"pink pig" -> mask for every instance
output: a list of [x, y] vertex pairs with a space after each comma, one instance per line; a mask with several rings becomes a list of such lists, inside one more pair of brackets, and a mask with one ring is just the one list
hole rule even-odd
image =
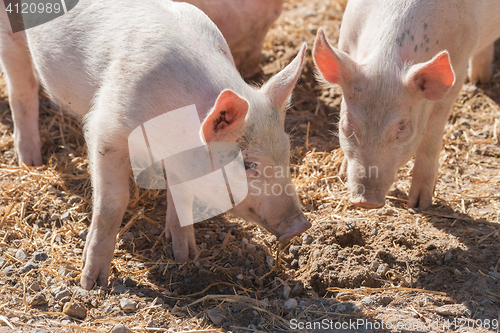
[[259, 67], [264, 40], [268, 30], [279, 16], [282, 10], [283, 0], [191, 0], [185, 1], [186, 2], [194, 5], [203, 11], [217, 26], [224, 36], [228, 44], [234, 59], [236, 66], [243, 76], [247, 78], [251, 77], [258, 73]]
[[340, 85], [343, 91], [339, 128], [340, 145], [344, 152], [349, 186], [351, 193], [351, 201], [354, 205], [369, 208], [382, 207], [385, 202], [385, 196], [394, 180], [397, 170], [415, 155], [415, 162], [408, 203], [408, 207], [428, 208], [431, 204], [439, 166], [439, 154], [442, 146], [444, 129], [453, 103], [457, 97], [466, 76], [468, 62], [470, 82], [486, 82], [492, 75], [493, 43], [500, 35], [500, 1], [496, 0], [412, 0], [408, 1], [394, 0], [373, 1], [369, 0], [350, 0], [347, 6], [341, 29], [338, 50], [328, 43], [323, 30], [318, 31], [313, 52], [315, 62], [324, 79], [331, 83]]

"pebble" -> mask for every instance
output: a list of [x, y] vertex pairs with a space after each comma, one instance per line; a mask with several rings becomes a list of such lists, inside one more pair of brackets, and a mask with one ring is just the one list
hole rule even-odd
[[57, 286], [59, 287], [55, 287], [51, 289], [51, 294], [54, 295], [55, 295], [62, 291], [66, 289], [66, 287], [64, 286]]
[[362, 300], [362, 302], [366, 304], [370, 304], [373, 303], [373, 299], [372, 298], [367, 296], [368, 297], [364, 297]]
[[40, 285], [36, 282], [35, 282], [31, 284], [28, 289], [32, 291], [39, 292], [37, 291], [41, 291], [41, 289]]
[[38, 251], [33, 254], [33, 260], [38, 261], [44, 261], [48, 259], [48, 254], [42, 251]]
[[34, 328], [36, 329], [32, 332], [35, 333], [48, 333], [48, 331], [44, 329], [40, 328]]
[[127, 287], [133, 288], [133, 287], [137, 286], [137, 282], [134, 280], [130, 278], [126, 278], [123, 283]]
[[113, 292], [119, 294], [124, 293], [126, 289], [125, 286], [121, 285], [117, 285], [113, 287]]
[[29, 303], [29, 304], [31, 307], [45, 305], [47, 304], [47, 301], [45, 295], [42, 293], [38, 293], [33, 297]]
[[128, 327], [122, 324], [117, 324], [112, 328], [111, 333], [128, 333], [133, 332]]
[[372, 261], [370, 268], [373, 271], [377, 271], [378, 267], [379, 269], [380, 264], [377, 260], [373, 260], [375, 261]]
[[248, 250], [252, 251], [255, 250], [256, 246], [253, 244], [252, 243], [248, 243], [246, 246]]
[[223, 241], [226, 235], [226, 233], [222, 232], [220, 234], [219, 232], [218, 239], [219, 241]]
[[500, 278], [500, 273], [498, 272], [491, 271], [487, 273], [489, 274], [487, 275], [489, 275], [496, 278]]
[[289, 309], [287, 310], [292, 310], [296, 308], [298, 305], [297, 299], [291, 298], [284, 303], [285, 308]]
[[63, 308], [63, 312], [70, 316], [75, 317], [80, 319], [84, 319], [85, 318], [87, 313], [86, 309], [75, 301], [70, 305], [69, 302], [65, 304]]
[[38, 269], [38, 266], [33, 260], [29, 260], [20, 270], [20, 274], [23, 274], [32, 270], [37, 269]]
[[458, 276], [459, 275], [461, 275], [461, 272], [457, 269], [455, 267], [454, 272], [454, 274]]
[[64, 222], [68, 221], [69, 219], [70, 221], [71, 216], [69, 211], [65, 212], [61, 217], [61, 220]]
[[66, 297], [71, 297], [72, 295], [70, 291], [68, 290], [63, 290], [59, 292], [54, 296], [54, 300], [57, 301], [59, 301]]
[[25, 260], [27, 256], [25, 250], [23, 249], [18, 249], [15, 255], [16, 259], [21, 260], [19, 261], [23, 261]]
[[302, 299], [299, 303], [299, 306], [302, 307], [306, 307], [307, 305], [307, 303], [303, 300]]
[[392, 301], [392, 297], [390, 296], [384, 296], [381, 298], [381, 302], [383, 305], [387, 305], [391, 303]]
[[290, 250], [289, 248], [290, 253], [294, 254], [292, 255], [297, 255], [300, 249], [300, 246], [290, 246]]
[[134, 301], [130, 299], [126, 298], [122, 298], [120, 301], [120, 305], [123, 310], [126, 311], [136, 311], [137, 307], [137, 303]]
[[242, 238], [241, 241], [242, 244], [245, 245], [249, 243], [249, 242], [246, 238]]
[[14, 152], [12, 151], [6, 151], [4, 154], [5, 157], [8, 158], [13, 158], [14, 156]]
[[270, 256], [266, 256], [266, 263], [270, 266], [272, 267], [274, 264], [274, 258]]
[[243, 280], [244, 278], [245, 277], [241, 274], [239, 274], [235, 277], [239, 280]]
[[313, 258], [320, 258], [322, 253], [321, 250], [317, 250], [313, 252]]
[[376, 236], [378, 234], [378, 230], [377, 229], [373, 229], [371, 232], [371, 233], [372, 236]]
[[337, 309], [339, 312], [343, 312], [346, 311], [347, 308], [346, 305], [345, 305], [341, 303], [337, 305]]
[[59, 220], [60, 219], [60, 215], [56, 213], [55, 213], [51, 215], [50, 220], [55, 221], [55, 220]]
[[314, 241], [313, 237], [308, 234], [304, 234], [302, 237], [302, 244], [304, 245], [308, 245], [312, 243]]
[[226, 319], [223, 315], [222, 311], [215, 309], [211, 309], [207, 311], [207, 314], [210, 319], [213, 323], [215, 325], [221, 325], [224, 320]]
[[449, 262], [451, 261], [453, 256], [451, 252], [449, 251], [447, 251], [445, 255], [444, 260], [445, 262]]
[[384, 264], [381, 264], [378, 268], [376, 272], [382, 276], [387, 272], [389, 268], [387, 264], [383, 263]]
[[58, 192], [57, 191], [57, 189], [52, 185], [50, 185], [46, 188], [52, 193]]
[[5, 262], [5, 257], [0, 257], [0, 267], [2, 267]]
[[388, 223], [386, 226], [387, 229], [392, 230], [394, 227], [395, 226], [391, 223]]

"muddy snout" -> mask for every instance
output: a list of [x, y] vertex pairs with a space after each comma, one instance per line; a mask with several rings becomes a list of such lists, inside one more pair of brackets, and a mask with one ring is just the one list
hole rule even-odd
[[299, 215], [293, 216], [287, 218], [281, 221], [278, 225], [274, 226], [267, 225], [268, 229], [271, 233], [277, 236], [280, 243], [286, 243], [296, 236], [299, 235], [311, 227], [311, 223], [307, 220], [302, 211]]

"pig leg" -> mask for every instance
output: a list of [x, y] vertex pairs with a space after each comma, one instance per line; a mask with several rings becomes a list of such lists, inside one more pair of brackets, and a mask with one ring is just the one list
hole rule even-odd
[[470, 58], [469, 63], [468, 72], [468, 76], [471, 83], [475, 85], [479, 82], [484, 84], [488, 82], [492, 75], [492, 64], [494, 57], [494, 44], [491, 44], [480, 51]]
[[[41, 148], [41, 143], [38, 126], [39, 101], [38, 98], [38, 82], [35, 76], [24, 33], [10, 33], [10, 27], [5, 26], [5, 22], [1, 16], [0, 21], [0, 64], [5, 74], [9, 98], [9, 102], [12, 113], [14, 125], [14, 148], [20, 166], [24, 162], [27, 166], [42, 165]], [[6, 13], [0, 13], [3, 17]]]
[[197, 251], [196, 243], [194, 235], [194, 226], [192, 225], [181, 227], [170, 191], [167, 189], [167, 208], [165, 230], [165, 234], [167, 241], [172, 241], [172, 246], [175, 260], [182, 263], [194, 258], [196, 257]]
[[127, 138], [112, 134], [110, 124], [114, 122], [107, 113], [105, 122], [96, 122], [91, 119], [87, 124], [86, 140], [89, 147], [89, 159], [94, 193], [92, 221], [85, 245], [83, 256], [83, 271], [81, 277], [81, 286], [89, 291], [97, 280], [99, 286], [107, 286], [110, 266], [116, 242], [116, 236], [129, 200], [129, 177], [130, 167], [127, 142]]
[[447, 122], [452, 105], [462, 86], [457, 84], [449, 93], [449, 97], [435, 105], [428, 120], [425, 134], [419, 145], [416, 153], [411, 186], [408, 201], [408, 208], [415, 208], [426, 209], [430, 207], [432, 203], [432, 199], [437, 179], [439, 164], [439, 157], [443, 142], [444, 128]]

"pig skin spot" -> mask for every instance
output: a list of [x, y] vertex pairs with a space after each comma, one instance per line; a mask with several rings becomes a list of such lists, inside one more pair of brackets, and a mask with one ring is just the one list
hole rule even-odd
[[430, 48], [426, 47], [426, 53], [430, 50], [428, 49]]
[[437, 46], [439, 44], [439, 40], [437, 40], [436, 43]]
[[415, 45], [414, 52], [416, 53], [418, 49], [418, 45]]
[[428, 27], [428, 24], [426, 23], [424, 23], [424, 29], [425, 31]]

